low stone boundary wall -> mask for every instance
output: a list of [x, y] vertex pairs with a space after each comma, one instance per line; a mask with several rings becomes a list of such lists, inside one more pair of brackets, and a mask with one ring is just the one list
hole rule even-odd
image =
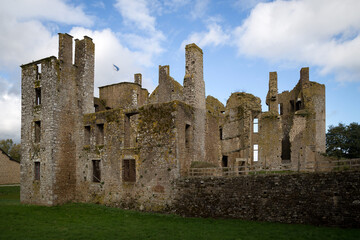
[[179, 179], [176, 183], [177, 194], [173, 206], [176, 213], [184, 216], [199, 217], [234, 218], [249, 220], [320, 225], [350, 227], [360, 227], [360, 172], [345, 172], [310, 173], [274, 175], [252, 175], [233, 177], [192, 177]]

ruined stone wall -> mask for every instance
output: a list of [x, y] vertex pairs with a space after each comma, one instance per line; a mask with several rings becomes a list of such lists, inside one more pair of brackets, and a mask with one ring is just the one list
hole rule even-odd
[[193, 132], [194, 142], [193, 140], [194, 148], [194, 154], [193, 161], [205, 161], [205, 142], [206, 128], [205, 130], [206, 122], [206, 113], [205, 90], [205, 84], [203, 76], [203, 52], [197, 45], [193, 44], [188, 44], [185, 49], [185, 74], [183, 86], [184, 86], [184, 101], [188, 104], [194, 108], [194, 119]]
[[247, 93], [240, 93], [238, 92], [231, 95], [227, 102], [223, 127], [222, 151], [222, 155], [228, 157], [229, 167], [234, 166], [237, 158], [245, 158], [252, 162], [253, 154], [253, 145], [258, 143], [258, 133], [254, 133], [253, 128], [253, 122], [254, 118], [259, 117], [261, 110], [261, 101], [259, 98]]
[[[73, 64], [73, 41], [72, 36], [65, 34], [59, 34], [59, 77], [57, 83], [57, 93], [53, 97], [53, 110], [48, 112], [53, 114], [54, 128], [53, 133], [49, 134], [54, 134], [53, 139], [54, 146], [52, 155], [53, 161], [52, 171], [54, 171], [53, 179], [54, 183], [53, 188], [54, 204], [60, 204], [74, 200], [76, 182], [76, 150], [77, 143], [80, 139], [78, 126], [77, 123], [80, 119], [80, 104], [77, 92], [78, 83], [85, 82], [79, 86], [86, 87], [86, 76], [77, 82], [78, 71], [82, 68], [80, 64], [77, 69]], [[92, 107], [88, 106], [83, 108], [84, 110], [93, 111]], [[93, 103], [89, 98], [82, 102]]]
[[221, 126], [223, 125], [225, 108], [223, 104], [217, 99], [211, 96], [207, 96], [206, 101], [206, 108], [207, 112], [206, 117], [206, 130], [205, 153], [205, 158], [207, 162], [211, 163], [215, 166], [221, 167], [221, 160], [222, 156], [221, 151], [221, 145], [222, 131]]
[[300, 80], [293, 90], [289, 92], [287, 91], [278, 95], [281, 108], [280, 112], [283, 132], [282, 149], [282, 160], [290, 159], [294, 169], [303, 168], [311, 168], [315, 159], [315, 152], [325, 152], [325, 87], [324, 85], [309, 81], [309, 68], [302, 68], [300, 72]]
[[95, 45], [89, 37], [85, 36], [84, 39], [80, 40], [76, 39], [75, 42], [75, 63], [74, 63], [77, 68], [76, 75], [76, 81], [78, 86], [77, 91], [78, 89], [78, 99], [80, 107], [80, 114], [86, 114], [94, 112], [94, 75], [95, 53]]
[[248, 220], [307, 224], [352, 227], [360, 227], [360, 172], [330, 172], [328, 173], [316, 173], [281, 175], [258, 175], [227, 178], [183, 178], [176, 181], [177, 195], [173, 208], [177, 213], [185, 216], [192, 217], [237, 218]]
[[148, 90], [144, 89], [137, 83], [121, 82], [121, 83], [104, 86], [99, 88], [99, 97], [106, 105], [106, 107], [113, 109], [120, 108], [129, 109], [139, 107], [145, 104], [147, 100], [148, 96]]
[[[158, 211], [170, 205], [174, 195], [172, 181], [180, 176], [180, 168], [186, 159], [185, 140], [184, 134], [185, 122], [191, 122], [191, 109], [183, 103], [177, 101], [163, 104], [146, 105], [137, 110], [111, 110], [85, 115], [84, 120], [84, 131], [88, 131], [85, 126], [90, 130], [88, 145], [83, 145], [83, 153], [80, 161], [78, 173], [80, 176], [77, 191], [77, 201], [94, 202], [122, 207]], [[124, 160], [135, 160], [136, 166], [136, 179], [128, 182], [124, 177]], [[93, 160], [100, 162], [101, 179], [97, 182], [93, 179]], [[103, 124], [103, 142], [97, 142], [98, 124]]]
[[180, 101], [184, 101], [183, 90], [183, 86], [175, 80], [170, 76], [170, 68], [167, 64], [166, 66], [159, 66], [159, 84], [150, 96], [148, 102], [149, 104], [162, 103], [173, 101], [175, 100]]
[[222, 155], [221, 154], [221, 143], [219, 127], [220, 126], [219, 122], [220, 122], [219, 118], [218, 118], [213, 115], [209, 113], [207, 113], [206, 124], [206, 133], [205, 150], [205, 154], [206, 162], [208, 162], [220, 167], [221, 159]]
[[[55, 148], [53, 132], [57, 132], [58, 128], [54, 121], [53, 108], [57, 106], [55, 101], [59, 87], [57, 83], [59, 78], [59, 64], [55, 56], [30, 64], [22, 66], [22, 98], [21, 143], [21, 188], [20, 197], [22, 203], [52, 205], [54, 202], [54, 192], [53, 183], [55, 175], [53, 169], [53, 153]], [[41, 104], [36, 104], [36, 89], [41, 89]], [[40, 174], [39, 179], [35, 179], [35, 166], [38, 162], [40, 166]], [[40, 135], [37, 142], [36, 139], [36, 134]], [[39, 122], [40, 128], [37, 127]]]
[[309, 82], [303, 86], [303, 95], [305, 108], [313, 115], [311, 120], [314, 121], [314, 130], [313, 135], [315, 135], [314, 141], [315, 147], [315, 151], [320, 152], [325, 152], [326, 148], [326, 137], [325, 104], [325, 85], [314, 82]]
[[275, 168], [281, 164], [281, 143], [283, 135], [282, 132], [281, 120], [279, 114], [274, 111], [262, 113], [259, 119], [259, 162], [264, 168], [269, 167], [273, 167]]
[[[82, 140], [79, 128], [82, 113], [94, 111], [93, 104], [93, 97], [84, 91], [93, 86], [93, 73], [91, 69], [94, 65], [94, 47], [90, 38], [79, 41], [76, 48], [77, 66], [73, 65], [72, 52], [72, 36], [65, 34], [59, 34], [59, 58], [51, 57], [31, 63], [22, 66], [22, 150], [21, 173], [21, 202], [48, 205], [60, 204], [74, 199], [76, 182], [76, 160], [78, 156], [78, 143]], [[79, 55], [84, 58], [80, 62]]]
[[268, 105], [270, 113], [271, 111], [278, 112], [278, 96], [277, 77], [277, 73], [275, 72], [270, 72], [269, 75], [269, 90], [266, 99], [266, 104]]
[[[259, 123], [259, 164], [265, 168], [269, 167], [276, 168], [282, 163], [281, 159], [283, 134], [281, 118], [279, 114], [278, 98], [277, 76], [277, 72], [269, 72], [269, 90], [266, 99], [266, 103], [269, 108], [269, 112], [264, 112], [260, 114]], [[281, 105], [280, 110], [282, 114], [283, 108]]]
[[0, 185], [3, 184], [16, 184], [20, 183], [20, 163], [12, 159], [0, 149]]

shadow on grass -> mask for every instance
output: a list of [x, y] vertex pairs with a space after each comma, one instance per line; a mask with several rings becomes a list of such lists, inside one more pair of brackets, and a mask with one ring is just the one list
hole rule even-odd
[[184, 218], [179, 216], [137, 212], [98, 205], [74, 203], [51, 207], [24, 205], [19, 204], [19, 187], [0, 187], [0, 239], [108, 239], [360, 239], [360, 229], [344, 229], [274, 223], [251, 222], [233, 219], [216, 219]]

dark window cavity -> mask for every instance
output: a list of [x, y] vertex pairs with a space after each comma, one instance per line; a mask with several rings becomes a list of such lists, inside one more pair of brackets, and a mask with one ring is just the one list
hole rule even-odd
[[39, 143], [41, 138], [41, 121], [35, 121], [35, 143]]
[[223, 156], [222, 159], [222, 167], [228, 167], [228, 156]]
[[34, 180], [40, 180], [40, 162], [35, 162], [34, 169], [34, 174], [35, 172], [34, 176]]
[[85, 126], [84, 129], [84, 145], [90, 145], [91, 128], [90, 126]]
[[191, 136], [191, 131], [190, 133], [191, 129], [191, 126], [188, 124], [186, 124], [185, 127], [185, 147], [188, 148], [189, 148], [191, 139], [190, 140]]
[[100, 182], [101, 180], [100, 162], [100, 160], [94, 160], [92, 161], [93, 165], [93, 182]]
[[128, 182], [135, 182], [136, 180], [136, 170], [135, 159], [124, 159], [123, 162], [123, 167], [122, 165], [123, 171], [123, 181]]
[[35, 92], [36, 96], [35, 101], [35, 105], [41, 105], [41, 88], [39, 87], [37, 88], [35, 88]]

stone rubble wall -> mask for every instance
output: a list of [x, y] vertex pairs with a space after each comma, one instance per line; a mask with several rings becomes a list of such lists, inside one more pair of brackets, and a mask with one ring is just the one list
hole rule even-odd
[[348, 227], [360, 227], [360, 172], [330, 172], [324, 173], [289, 174], [281, 175], [252, 175], [226, 178], [222, 177], [190, 178], [179, 179], [176, 183], [177, 195], [173, 208], [176, 213], [184, 216], [193, 217], [238, 218], [246, 220], [293, 223]]

